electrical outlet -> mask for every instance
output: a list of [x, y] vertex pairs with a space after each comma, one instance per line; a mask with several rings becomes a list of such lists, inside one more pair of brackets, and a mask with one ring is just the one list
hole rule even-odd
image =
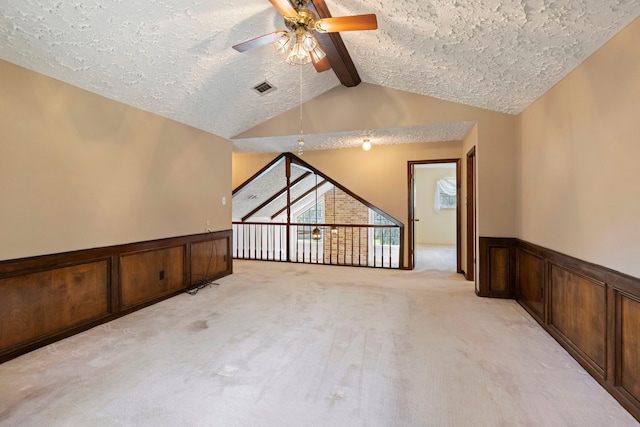
[[222, 197], [222, 205], [226, 205], [226, 197]]

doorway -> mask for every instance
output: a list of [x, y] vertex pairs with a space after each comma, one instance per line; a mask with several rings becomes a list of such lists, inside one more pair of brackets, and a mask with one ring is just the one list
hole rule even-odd
[[461, 274], [461, 206], [460, 202], [461, 188], [461, 159], [443, 159], [438, 160], [408, 161], [409, 199], [409, 231], [408, 235], [409, 269], [449, 269]]

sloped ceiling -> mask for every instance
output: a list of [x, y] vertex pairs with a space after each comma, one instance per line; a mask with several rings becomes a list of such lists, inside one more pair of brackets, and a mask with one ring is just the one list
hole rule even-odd
[[[0, 11], [0, 58], [93, 92], [224, 137], [230, 138], [286, 111], [341, 84], [332, 72], [316, 73], [311, 66], [288, 66], [270, 45], [240, 54], [230, 46], [285, 27], [280, 16], [267, 0], [2, 0]], [[519, 113], [640, 14], [640, 0], [413, 0], [325, 0], [333, 16], [374, 13], [378, 16], [378, 30], [340, 33], [363, 82], [511, 114]], [[406, 142], [434, 140], [444, 134], [459, 140], [467, 124], [443, 124], [442, 128], [380, 130]], [[307, 141], [305, 150], [349, 146], [348, 138], [361, 137], [364, 130], [350, 135], [338, 134]], [[285, 151], [275, 139], [251, 143], [240, 139], [234, 149], [241, 151]], [[266, 95], [258, 95], [251, 88], [266, 79], [278, 89]]]

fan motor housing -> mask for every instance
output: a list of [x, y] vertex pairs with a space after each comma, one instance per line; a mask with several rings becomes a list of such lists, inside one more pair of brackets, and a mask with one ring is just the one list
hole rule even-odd
[[284, 20], [286, 27], [293, 31], [301, 27], [305, 29], [313, 29], [317, 18], [313, 11], [304, 7], [300, 7], [297, 9], [298, 15], [294, 18], [287, 19], [286, 16]]

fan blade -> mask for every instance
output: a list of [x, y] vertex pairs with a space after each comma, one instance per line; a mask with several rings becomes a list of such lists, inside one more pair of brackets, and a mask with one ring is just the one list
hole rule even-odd
[[319, 61], [315, 61], [314, 57], [312, 55], [312, 61], [313, 65], [318, 73], [320, 73], [328, 70], [332, 68], [331, 67], [328, 60], [326, 56], [325, 56], [321, 59]]
[[358, 15], [339, 17], [333, 17], [320, 19], [316, 21], [315, 30], [321, 32], [336, 32], [362, 30], [372, 30], [377, 29], [377, 19], [375, 14], [368, 14], [364, 15]]
[[288, 18], [292, 18], [297, 16], [298, 14], [295, 8], [291, 4], [288, 0], [269, 0], [275, 9], [283, 16]]
[[255, 38], [241, 43], [236, 45], [232, 46], [236, 51], [242, 52], [265, 45], [272, 42], [275, 42], [281, 38], [283, 34], [286, 34], [286, 31], [282, 30], [276, 30], [278, 31], [261, 36]]

